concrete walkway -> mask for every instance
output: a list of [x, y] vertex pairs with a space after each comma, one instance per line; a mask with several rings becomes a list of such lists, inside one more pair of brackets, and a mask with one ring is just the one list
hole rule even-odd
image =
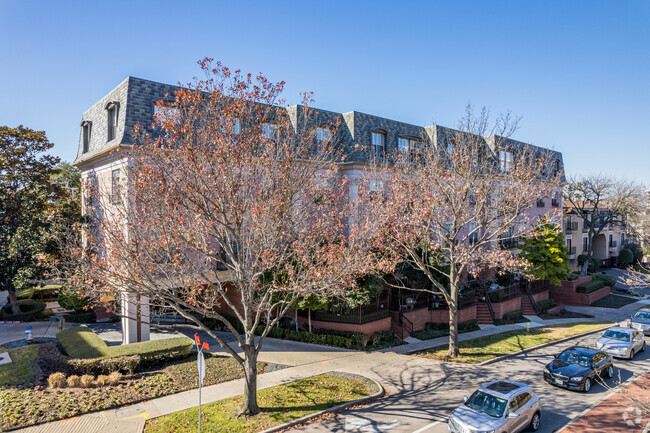
[[[479, 367], [469, 365], [445, 366], [427, 359], [418, 357], [406, 357], [402, 354], [424, 349], [447, 343], [447, 337], [429, 340], [368, 353], [275, 339], [266, 339], [259, 361], [289, 365], [293, 367], [258, 376], [259, 389], [280, 385], [306, 377], [332, 371], [346, 372], [364, 375], [381, 383], [389, 393], [399, 393], [419, 383], [435, 383], [442, 380], [454, 370], [473, 371]], [[26, 433], [109, 433], [140, 433], [147, 419], [194, 407], [198, 404], [198, 390], [191, 390], [172, 395], [158, 398], [134, 405], [89, 414], [19, 430]], [[592, 319], [558, 319], [545, 321], [532, 315], [531, 327], [562, 323], [584, 321], [607, 320], [619, 321], [625, 319], [629, 313], [648, 301], [641, 301], [613, 311], [618, 313], [617, 317], [599, 309], [589, 310], [596, 316]], [[202, 401], [207, 403], [239, 395], [243, 390], [243, 379], [203, 388]], [[461, 340], [496, 334], [525, 327], [524, 323], [520, 324], [484, 328], [478, 331], [461, 334]], [[192, 331], [179, 328], [179, 332], [185, 334]], [[101, 332], [113, 332], [105, 326]]]

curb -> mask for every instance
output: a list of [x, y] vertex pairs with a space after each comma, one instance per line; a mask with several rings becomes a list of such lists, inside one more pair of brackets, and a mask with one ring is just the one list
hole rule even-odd
[[374, 394], [363, 398], [340, 404], [336, 406], [311, 414], [305, 416], [289, 422], [258, 432], [259, 433], [273, 433], [287, 430], [305, 423], [328, 413], [336, 413], [344, 410], [350, 407], [365, 403], [367, 403], [382, 397], [386, 394], [383, 386], [373, 379], [360, 375], [356, 375], [372, 382], [380, 389]]
[[614, 325], [608, 325], [601, 328], [561, 339], [535, 346], [505, 355], [476, 364], [475, 365], [479, 366], [483, 366], [498, 362], [506, 359], [530, 352], [539, 349], [550, 346], [556, 344], [564, 342], [577, 338], [592, 334], [597, 333], [609, 328]]
[[[593, 404], [589, 407], [581, 412], [573, 418], [559, 430], [556, 433], [560, 433], [565, 430], [589, 412], [594, 409], [620, 390], [625, 388], [629, 386], [642, 377], [648, 374], [647, 370], [646, 372], [638, 373], [629, 378], [629, 382], [625, 384], [619, 384], [613, 388], [610, 389], [611, 392], [607, 394], [605, 398], [598, 402]], [[642, 433], [646, 432], [650, 423], [648, 420], [648, 424]]]

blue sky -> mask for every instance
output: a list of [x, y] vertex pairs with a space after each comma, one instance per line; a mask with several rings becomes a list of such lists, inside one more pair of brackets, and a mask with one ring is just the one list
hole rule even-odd
[[489, 106], [493, 114], [510, 111], [523, 117], [514, 138], [563, 152], [567, 174], [603, 172], [650, 184], [650, 133], [646, 130], [650, 123], [650, 1], [366, 1], [213, 1], [207, 2], [123, 1], [60, 1], [0, 0], [0, 38], [1, 68], [0, 124], [14, 126], [21, 124], [47, 132], [56, 154], [71, 162], [76, 154], [82, 113], [128, 75], [170, 83], [187, 82], [200, 72], [196, 60], [209, 56], [247, 72], [262, 72], [273, 80], [287, 82], [285, 97], [290, 104], [299, 101], [298, 91], [315, 91], [316, 107], [343, 112], [356, 110], [420, 125], [438, 124], [455, 127], [467, 103]]

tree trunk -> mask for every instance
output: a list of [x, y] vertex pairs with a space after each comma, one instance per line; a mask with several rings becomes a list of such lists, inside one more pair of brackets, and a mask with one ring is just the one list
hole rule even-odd
[[588, 269], [590, 264], [591, 256], [590, 254], [587, 254], [587, 258], [583, 264], [580, 275], [578, 276], [581, 278], [587, 275]]
[[297, 331], [299, 331], [298, 317], [299, 317], [298, 313], [298, 309], [296, 309], [295, 312], [295, 318], [296, 326], [295, 324], [296, 330]]
[[12, 310], [12, 314], [16, 314], [20, 313], [19, 307], [18, 306], [16, 293], [13, 289], [8, 291], [8, 296], [9, 300]]
[[309, 310], [308, 308], [308, 327], [309, 333], [312, 333], [311, 313], [311, 312], [310, 308]]
[[456, 294], [453, 289], [451, 295], [451, 301], [447, 304], [449, 304], [449, 345], [448, 356], [453, 358], [459, 356], [458, 338], [458, 326], [457, 303], [457, 298]]
[[258, 354], [254, 347], [254, 339], [253, 342], [253, 346], [246, 344], [243, 348], [245, 356], [244, 363], [245, 386], [241, 409], [238, 414], [247, 416], [259, 413], [260, 411], [257, 401], [257, 356]]

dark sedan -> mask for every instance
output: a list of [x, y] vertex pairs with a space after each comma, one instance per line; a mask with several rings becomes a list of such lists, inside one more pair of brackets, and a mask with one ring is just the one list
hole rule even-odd
[[607, 378], [611, 378], [614, 373], [612, 361], [612, 357], [606, 353], [592, 348], [575, 346], [570, 348], [555, 356], [555, 359], [546, 366], [544, 370], [544, 379], [549, 383], [553, 385], [573, 390], [588, 392], [590, 389], [593, 381], [598, 377]]

